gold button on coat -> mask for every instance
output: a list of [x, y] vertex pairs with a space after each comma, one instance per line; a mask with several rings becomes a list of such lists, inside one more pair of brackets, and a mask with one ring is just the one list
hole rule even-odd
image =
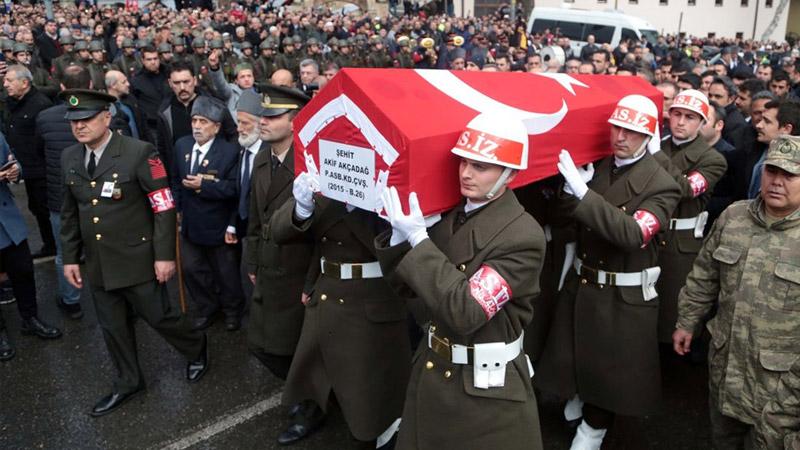
[[326, 294], [322, 294], [320, 297], [321, 300], [323, 301], [327, 300], [327, 296]]
[[91, 181], [90, 184], [90, 185], [93, 189], [96, 185], [96, 182], [95, 181]]
[[426, 364], [425, 368], [429, 370], [433, 369], [434, 365], [432, 361], [427, 361]]
[[458, 270], [462, 272], [463, 272], [467, 269], [466, 268], [465, 264], [461, 264], [458, 266]]
[[448, 370], [447, 369], [444, 373], [444, 377], [447, 379], [448, 379], [452, 376], [452, 372]]
[[98, 199], [92, 199], [92, 201], [91, 202], [93, 206], [97, 205], [98, 201]]
[[322, 237], [321, 240], [323, 243], [327, 242], [328, 238], [327, 240], [327, 237]]
[[344, 302], [344, 299], [340, 299], [342, 298], [338, 299], [338, 301], [340, 304], [344, 304], [345, 300]]
[[99, 223], [100, 220], [99, 217], [93, 217], [92, 221], [96, 224]]
[[581, 284], [585, 284], [584, 285], [588, 283], [587, 279], [583, 278], [582, 280], [581, 278]]
[[96, 240], [101, 240], [102, 236], [101, 234], [96, 234]]

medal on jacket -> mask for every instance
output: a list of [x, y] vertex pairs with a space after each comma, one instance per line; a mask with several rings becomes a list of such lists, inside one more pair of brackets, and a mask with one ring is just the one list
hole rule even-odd
[[112, 194], [112, 199], [116, 200], [120, 200], [122, 197], [122, 192], [120, 187], [116, 187], [116, 185], [113, 189]]

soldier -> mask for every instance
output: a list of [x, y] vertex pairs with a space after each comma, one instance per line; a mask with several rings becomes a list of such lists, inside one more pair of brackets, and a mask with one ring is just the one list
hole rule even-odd
[[717, 312], [706, 326], [712, 338], [709, 350], [709, 396], [712, 442], [715, 449], [741, 448], [751, 437], [768, 403], [776, 398], [776, 389], [798, 359], [800, 349], [800, 269], [797, 265], [800, 258], [800, 137], [781, 135], [770, 144], [762, 170], [760, 195], [756, 199], [737, 202], [728, 207], [717, 220], [698, 255], [679, 297], [677, 325], [673, 335], [674, 349], [680, 355], [686, 354], [706, 315], [716, 306]]
[[188, 56], [186, 50], [186, 46], [185, 41], [183, 37], [177, 36], [179, 37], [173, 37], [171, 41], [172, 45], [173, 55], [173, 62], [181, 62], [185, 60]]
[[91, 60], [88, 66], [92, 83], [93, 89], [98, 90], [105, 90], [105, 73], [110, 70], [110, 66], [105, 58], [105, 49], [103, 43], [99, 41], [93, 41], [89, 44], [89, 48], [91, 55]]
[[699, 135], [702, 126], [708, 120], [710, 106], [705, 95], [696, 90], [686, 90], [676, 96], [669, 110], [669, 127], [672, 135], [661, 142], [660, 150], [653, 155], [681, 187], [681, 199], [669, 223], [657, 237], [659, 247], [659, 262], [662, 272], [656, 287], [659, 297], [659, 313], [658, 334], [660, 343], [671, 343], [677, 314], [677, 298], [700, 248], [708, 214], [704, 211], [714, 187], [725, 172], [727, 165], [725, 158], [710, 146], [706, 140]]
[[792, 367], [789, 372], [782, 375], [775, 391], [775, 396], [766, 404], [760, 418], [756, 423], [754, 433], [755, 443], [753, 447], [767, 449], [795, 449], [800, 448], [800, 359]]
[[79, 40], [81, 41], [76, 42], [74, 49], [75, 53], [75, 58], [73, 62], [80, 65], [85, 68], [88, 68], [88, 66], [91, 61], [91, 54], [89, 50], [89, 43], [84, 40]]
[[116, 370], [112, 392], [97, 403], [89, 414], [96, 417], [110, 413], [144, 388], [144, 381], [137, 359], [136, 338], [130, 311], [134, 311], [188, 359], [186, 377], [189, 382], [198, 382], [208, 369], [207, 338], [199, 332], [193, 332], [176, 304], [169, 299], [166, 283], [175, 273], [175, 210], [165, 168], [151, 144], [110, 132], [109, 127], [111, 119], [110, 105], [116, 98], [93, 90], [74, 89], [62, 91], [60, 95], [69, 105], [66, 116], [79, 143], [66, 148], [62, 156], [62, 173], [65, 186], [61, 216], [61, 235], [65, 278], [77, 289], [84, 286], [79, 260], [85, 254], [85, 269], [99, 324]]
[[261, 53], [254, 66], [256, 81], [262, 83], [267, 81], [278, 68], [276, 64], [275, 51], [277, 46], [272, 38], [266, 38], [259, 46]]
[[168, 72], [173, 62], [173, 58], [172, 47], [168, 42], [164, 42], [159, 44], [157, 48], [159, 57], [162, 65]]
[[40, 67], [31, 64], [31, 54], [29, 46], [24, 43], [16, 43], [14, 46], [14, 55], [17, 62], [30, 70], [33, 78], [32, 83], [38, 90], [52, 99], [54, 99], [59, 90], [59, 86], [48, 72]]
[[237, 60], [236, 65], [244, 63], [254, 67], [256, 60], [253, 53], [253, 45], [248, 41], [244, 41], [241, 45], [240, 49], [242, 54]]
[[[614, 155], [599, 161], [596, 172], [591, 164], [586, 170], [576, 168], [568, 152], [562, 151], [558, 168], [566, 180], [563, 191], [559, 196], [560, 212], [576, 222], [576, 251], [558, 300], [535, 380], [539, 388], [572, 399], [564, 410], [567, 420], [583, 417], [572, 444], [572, 449], [598, 449], [616, 414], [640, 416], [655, 411], [660, 401], [660, 373], [657, 335], [658, 305], [655, 287], [659, 272], [655, 236], [660, 229], [667, 226], [680, 197], [680, 188], [646, 148], [656, 134], [659, 110], [651, 100], [641, 95], [630, 95], [621, 99], [608, 121], [611, 125], [610, 140]], [[625, 351], [617, 351], [621, 342]]]
[[132, 77], [137, 72], [141, 66], [141, 64], [135, 56], [135, 46], [133, 40], [128, 38], [124, 38], [121, 47], [122, 53], [113, 61], [112, 66], [124, 74], [128, 77]]
[[252, 191], [249, 204], [245, 259], [249, 275], [255, 285], [248, 332], [248, 348], [277, 378], [286, 379], [302, 328], [305, 304], [319, 270], [319, 261], [312, 258], [315, 243], [309, 238], [281, 245], [276, 244], [270, 231], [270, 221], [277, 210], [292, 198], [292, 183], [294, 179], [294, 158], [292, 122], [298, 111], [311, 99], [296, 89], [268, 86], [265, 92], [269, 99], [268, 106], [273, 104], [281, 106], [263, 108], [259, 113], [261, 130], [259, 142], [263, 142], [252, 163]]
[[75, 56], [73, 52], [75, 44], [75, 40], [69, 35], [62, 38], [60, 42], [63, 50], [63, 54], [52, 60], [52, 73], [56, 80], [60, 81], [62, 79], [64, 71], [74, 60]]
[[[233, 79], [233, 67], [235, 63], [230, 55], [225, 50], [225, 43], [220, 39], [212, 39], [209, 44], [210, 52], [214, 53], [218, 56], [220, 68], [224, 75], [225, 79], [230, 83]], [[205, 78], [210, 80], [211, 76], [206, 76]]]
[[284, 245], [307, 237], [314, 240], [316, 254], [320, 256], [321, 273], [316, 279], [306, 306], [302, 331], [287, 379], [283, 397], [284, 404], [292, 405], [290, 426], [278, 438], [279, 444], [290, 444], [307, 436], [319, 426], [332, 392], [339, 403], [350, 432], [363, 448], [376, 448], [376, 441], [401, 414], [411, 355], [407, 321], [408, 313], [403, 300], [397, 297], [383, 278], [376, 255], [373, 239], [389, 226], [375, 214], [326, 198], [313, 196], [313, 191], [319, 189], [318, 180], [305, 172], [293, 181], [293, 199], [286, 202], [272, 217], [270, 227], [275, 244]]
[[206, 46], [204, 38], [197, 38], [192, 41], [192, 45], [193, 53], [189, 57], [190, 61], [194, 67], [194, 73], [199, 74], [203, 66], [205, 66], [207, 57], [206, 52]]
[[284, 69], [289, 71], [294, 76], [298, 75], [299, 65], [299, 59], [297, 59], [295, 49], [292, 38], [287, 37], [282, 40], [283, 48], [283, 53], [278, 55], [275, 62], [278, 69]]
[[351, 53], [352, 49], [352, 41], [349, 39], [344, 39], [339, 41], [340, 53], [338, 57], [335, 61], [340, 68], [355, 67], [357, 66], [357, 62]]
[[320, 44], [317, 38], [312, 37], [307, 40], [306, 45], [306, 50], [305, 55], [303, 59], [312, 59], [321, 67], [325, 60], [320, 48]]
[[366, 59], [366, 67], [384, 68], [391, 67], [392, 63], [392, 59], [385, 48], [382, 40], [379, 35], [374, 35], [368, 40], [371, 46], [371, 50]]
[[396, 57], [397, 67], [404, 68], [413, 68], [414, 64], [412, 50], [409, 45], [409, 38], [406, 36], [400, 36], [398, 39], [398, 45], [400, 50]]
[[[415, 356], [396, 449], [436, 448], [542, 449], [536, 398], [531, 381], [533, 370], [522, 348], [524, 329], [533, 317], [533, 300], [539, 292], [538, 280], [546, 245], [543, 229], [522, 207], [508, 185], [520, 170], [526, 169], [528, 158], [528, 134], [523, 123], [498, 116], [480, 115], [471, 121], [451, 152], [461, 158], [459, 173], [462, 201], [428, 231], [415, 192], [409, 195], [410, 215], [405, 215], [395, 187], [383, 191], [383, 205], [393, 229], [375, 239], [382, 271], [399, 294], [409, 297], [410, 306], [429, 322], [427, 344], [419, 347]], [[496, 158], [490, 158], [474, 150], [476, 141], [494, 145]], [[505, 424], [501, 427], [484, 427], [487, 420]]]

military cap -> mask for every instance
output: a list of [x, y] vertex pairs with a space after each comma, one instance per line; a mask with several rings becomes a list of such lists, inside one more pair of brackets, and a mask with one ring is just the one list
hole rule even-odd
[[177, 36], [179, 37], [173, 37], [171, 40], [172, 45], [175, 46], [185, 46], [185, 41], [183, 37]]
[[272, 49], [274, 44], [274, 43], [271, 39], [267, 38], [268, 39], [264, 39], [260, 44], [259, 47], [261, 50], [268, 49]]
[[22, 42], [18, 42], [13, 44], [13, 53], [16, 54], [22, 52], [30, 52], [30, 48], [29, 48], [28, 44]]
[[251, 114], [255, 116], [261, 116], [263, 111], [262, 102], [262, 96], [254, 91], [253, 89], [248, 89], [243, 91], [239, 98], [236, 109], [237, 112], [243, 112]]
[[89, 50], [93, 52], [96, 51], [105, 51], [104, 46], [102, 42], [98, 41], [91, 41], [89, 44]]
[[338, 38], [332, 37], [328, 40], [328, 42], [327, 44], [331, 47], [333, 47], [338, 46], [339, 42]]
[[307, 45], [319, 45], [319, 40], [313, 37], [310, 37], [306, 42]]
[[381, 43], [381, 39], [380, 36], [376, 35], [374, 35], [369, 38], [369, 43], [372, 44], [376, 44]]
[[136, 47], [137, 49], [141, 49], [145, 47], [150, 45], [150, 41], [146, 39], [138, 39], [136, 42]]
[[13, 49], [15, 42], [11, 40], [3, 40], [0, 44], [0, 48], [4, 51], [13, 51]]
[[764, 164], [774, 166], [784, 170], [792, 174], [796, 175], [800, 174], [800, 136], [781, 135], [771, 142], [765, 159]]
[[291, 37], [285, 37], [282, 41], [282, 44], [285, 46], [290, 45], [294, 42], [293, 41]]
[[76, 42], [74, 49], [76, 51], [87, 50], [90, 48], [89, 47], [88, 43], [84, 40], [80, 40]]
[[159, 44], [157, 49], [158, 53], [171, 53], [172, 51], [172, 46], [168, 43], [164, 42], [160, 44]]
[[294, 35], [292, 38], [292, 42], [295, 43], [302, 43], [302, 40], [300, 36], [298, 35]]
[[61, 45], [73, 45], [75, 44], [75, 40], [71, 35], [67, 35], [63, 37], [59, 41]]
[[450, 53], [450, 59], [452, 60], [461, 58], [462, 59], [466, 59], [466, 50], [462, 48], [455, 48], [457, 49], [453, 49]]
[[110, 95], [99, 91], [84, 89], [68, 89], [59, 93], [59, 97], [67, 102], [67, 111], [64, 117], [68, 120], [83, 120], [93, 117], [99, 113], [110, 109], [112, 104], [117, 101], [116, 97]]
[[222, 40], [220, 39], [213, 39], [210, 41], [210, 45], [209, 45], [211, 49], [220, 49], [224, 48], [224, 44]]
[[270, 117], [278, 116], [293, 110], [300, 110], [311, 98], [296, 88], [289, 88], [281, 86], [268, 85], [264, 87], [264, 97], [261, 105], [264, 109], [261, 116]]
[[402, 35], [397, 38], [397, 44], [402, 47], [407, 47], [410, 39], [408, 36]]
[[123, 39], [121, 47], [124, 48], [135, 48], [135, 45], [133, 40], [129, 38], [124, 38], [126, 39]]
[[195, 48], [201, 48], [205, 47], [205, 41], [203, 38], [197, 37], [199, 38], [195, 38], [192, 42], [192, 47]]
[[253, 48], [252, 43], [248, 42], [250, 41], [246, 41], [241, 43], [241, 47], [240, 47], [242, 50], [247, 49], [251, 49]]
[[223, 120], [226, 107], [221, 101], [213, 97], [203, 95], [198, 97], [197, 97], [193, 104], [191, 112], [191, 116], [199, 115], [208, 119], [214, 122], [220, 123]]
[[338, 41], [340, 47], [348, 47], [352, 45], [352, 43], [351, 39], [347, 38]]

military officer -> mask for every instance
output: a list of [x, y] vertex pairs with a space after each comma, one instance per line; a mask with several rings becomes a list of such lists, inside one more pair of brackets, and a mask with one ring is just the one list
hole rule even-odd
[[32, 85], [38, 90], [53, 100], [60, 89], [50, 74], [41, 67], [31, 64], [31, 60], [32, 56], [30, 48], [26, 43], [16, 43], [14, 46], [14, 56], [18, 64], [25, 66], [31, 73], [33, 78]]
[[56, 80], [61, 80], [64, 71], [74, 60], [75, 56], [73, 51], [74, 49], [75, 41], [71, 34], [60, 39], [60, 43], [64, 53], [52, 60], [52, 73]]
[[335, 61], [340, 68], [353, 67], [357, 67], [357, 61], [352, 54], [352, 47], [353, 43], [351, 39], [347, 38], [339, 42], [340, 53]]
[[366, 59], [366, 67], [383, 68], [387, 68], [392, 66], [392, 59], [388, 53], [380, 36], [374, 35], [368, 40], [371, 46], [371, 50]]
[[710, 146], [698, 132], [708, 119], [710, 105], [705, 95], [696, 90], [684, 90], [676, 96], [669, 110], [669, 121], [672, 134], [661, 142], [660, 149], [653, 155], [675, 180], [681, 188], [681, 199], [669, 223], [657, 237], [659, 248], [659, 262], [662, 272], [656, 287], [659, 297], [659, 318], [658, 333], [660, 342], [671, 344], [677, 313], [677, 298], [702, 243], [703, 232], [708, 214], [704, 212], [714, 187], [725, 172], [727, 165], [725, 158]]
[[282, 40], [283, 52], [277, 56], [275, 62], [278, 69], [284, 69], [290, 71], [295, 78], [299, 72], [299, 64], [300, 60], [298, 56], [298, 53], [295, 49], [293, 38], [287, 37]]
[[319, 269], [319, 261], [312, 258], [314, 243], [310, 237], [278, 246], [271, 235], [270, 226], [271, 218], [280, 207], [292, 198], [292, 185], [294, 178], [293, 119], [309, 98], [298, 89], [266, 86], [265, 94], [269, 100], [260, 112], [261, 149], [252, 161], [253, 173], [249, 206], [245, 261], [255, 285], [249, 325], [248, 348], [279, 378], [286, 379], [302, 328], [305, 305]]
[[81, 255], [85, 253], [85, 269], [99, 324], [116, 371], [112, 392], [100, 400], [89, 413], [93, 416], [102, 416], [115, 410], [127, 400], [144, 389], [144, 381], [137, 359], [136, 338], [130, 311], [134, 311], [189, 360], [185, 373], [189, 382], [198, 382], [208, 369], [207, 339], [202, 333], [194, 332], [176, 304], [169, 299], [165, 284], [175, 272], [175, 209], [165, 169], [157, 153], [150, 144], [111, 132], [108, 128], [111, 120], [111, 105], [116, 99], [112, 96], [92, 90], [75, 89], [62, 91], [60, 95], [68, 104], [67, 117], [78, 143], [63, 150], [61, 165], [65, 187], [61, 215], [61, 234], [65, 279], [78, 289], [83, 287], [84, 281], [79, 263]]
[[277, 68], [275, 60], [275, 50], [277, 47], [275, 43], [271, 38], [266, 38], [259, 46], [261, 54], [257, 60], [254, 69], [257, 82], [264, 82], [270, 78]]
[[781, 135], [770, 144], [762, 170], [760, 195], [755, 199], [737, 202], [728, 207], [715, 222], [698, 255], [679, 297], [677, 322], [673, 337], [675, 351], [682, 355], [689, 351], [692, 339], [698, 332], [705, 316], [716, 306], [718, 311], [706, 326], [712, 338], [709, 353], [709, 396], [712, 442], [715, 449], [739, 448], [750, 439], [768, 403], [776, 398], [776, 389], [800, 357], [800, 244], [800, 136]]
[[116, 67], [116, 69], [124, 74], [128, 77], [132, 77], [142, 65], [137, 60], [135, 56], [135, 46], [133, 40], [129, 38], [125, 38], [122, 42], [121, 49], [122, 51], [118, 57], [112, 62], [112, 66]]
[[[460, 190], [464, 199], [428, 231], [415, 192], [409, 195], [409, 216], [404, 213], [395, 187], [383, 191], [383, 204], [393, 230], [379, 235], [375, 242], [383, 273], [398, 293], [410, 297], [410, 307], [430, 322], [427, 343], [419, 347], [415, 356], [396, 449], [484, 448], [489, 449], [542, 449], [536, 398], [531, 381], [533, 370], [522, 348], [523, 330], [533, 317], [533, 300], [539, 292], [539, 276], [546, 246], [543, 229], [522, 207], [508, 185], [520, 170], [526, 169], [528, 160], [528, 134], [523, 122], [496, 115], [478, 115], [468, 125], [451, 152], [461, 158], [459, 170]], [[496, 148], [492, 158], [478, 152], [476, 142], [488, 143]], [[485, 426], [491, 422], [502, 426]]]
[[409, 45], [409, 40], [408, 36], [400, 36], [397, 41], [399, 47], [399, 51], [396, 57], [398, 67], [403, 68], [413, 68], [414, 64], [412, 50]]
[[91, 54], [89, 48], [89, 43], [84, 40], [79, 40], [81, 41], [76, 42], [74, 49], [75, 53], [75, 58], [73, 62], [87, 68], [91, 60]]
[[667, 226], [680, 197], [679, 187], [646, 148], [655, 135], [658, 124], [658, 110], [652, 100], [640, 95], [630, 95], [621, 99], [608, 121], [611, 125], [610, 140], [614, 155], [599, 161], [596, 173], [593, 166], [583, 169], [576, 168], [567, 150], [561, 152], [558, 167], [566, 181], [559, 199], [561, 212], [576, 222], [576, 255], [561, 291], [535, 380], [538, 387], [564, 398], [573, 398], [564, 411], [568, 420], [583, 417], [572, 444], [572, 449], [598, 449], [616, 414], [643, 415], [656, 410], [660, 400], [660, 373], [657, 337], [658, 303], [654, 287], [658, 277], [656, 235], [659, 229]]
[[188, 56], [186, 51], [186, 47], [185, 38], [178, 36], [171, 38], [171, 42], [173, 51], [173, 62], [180, 62], [185, 61]]
[[104, 44], [100, 41], [92, 41], [89, 45], [89, 49], [91, 56], [91, 60], [88, 65], [93, 89], [98, 90], [105, 90], [105, 82], [104, 80], [106, 72], [110, 69], [110, 64], [106, 61]]
[[302, 331], [287, 379], [283, 397], [284, 404], [301, 406], [292, 408], [291, 425], [278, 438], [279, 443], [288, 444], [303, 438], [319, 426], [322, 413], [327, 410], [331, 391], [335, 395], [351, 433], [363, 448], [375, 448], [376, 441], [401, 415], [405, 388], [408, 381], [411, 354], [405, 303], [393, 293], [381, 273], [373, 240], [389, 226], [374, 213], [352, 207], [341, 202], [313, 195], [314, 190], [319, 190], [318, 179], [304, 171], [293, 183], [293, 200], [288, 200], [273, 216], [269, 225], [275, 244], [285, 245], [303, 238], [313, 238], [321, 273], [317, 276], [306, 305]]

